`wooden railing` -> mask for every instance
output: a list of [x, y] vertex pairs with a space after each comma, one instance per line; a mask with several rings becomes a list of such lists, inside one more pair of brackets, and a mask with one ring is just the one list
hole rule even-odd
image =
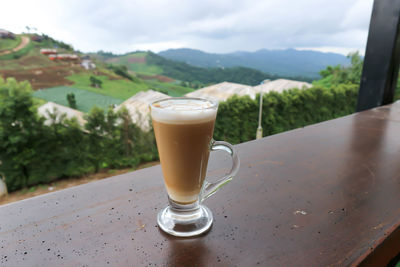
[[[241, 160], [241, 166], [237, 177], [205, 202], [215, 215], [212, 229], [206, 234], [197, 238], [183, 239], [168, 236], [158, 229], [156, 221], [157, 212], [165, 206], [167, 202], [160, 165], [153, 167], [6, 205], [0, 207], [0, 266], [242, 266], [343, 266], [365, 264], [384, 266], [400, 251], [400, 126], [400, 104], [393, 104], [265, 138], [236, 146]], [[212, 155], [208, 175], [217, 178], [227, 170], [229, 161]]]

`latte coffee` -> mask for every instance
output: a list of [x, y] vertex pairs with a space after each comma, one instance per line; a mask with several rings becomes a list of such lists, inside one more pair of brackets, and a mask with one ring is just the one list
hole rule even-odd
[[164, 178], [165, 185], [169, 196], [173, 201], [182, 204], [188, 204], [197, 201], [206, 174], [210, 149], [210, 143], [212, 139], [217, 110], [217, 106], [215, 102], [193, 99], [177, 99], [163, 100], [162, 102], [153, 104], [151, 111], [151, 115]]

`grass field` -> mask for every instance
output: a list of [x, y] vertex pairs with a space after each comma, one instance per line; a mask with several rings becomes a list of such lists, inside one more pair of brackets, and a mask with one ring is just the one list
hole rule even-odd
[[16, 39], [4, 39], [0, 38], [0, 51], [13, 49], [14, 48], [21, 42], [21, 37], [19, 36], [17, 36]]
[[34, 91], [33, 96], [47, 101], [51, 101], [65, 106], [69, 106], [68, 102], [66, 97], [68, 93], [74, 93], [77, 104], [77, 109], [84, 112], [89, 112], [93, 106], [97, 106], [106, 110], [110, 105], [114, 104], [118, 105], [123, 102], [122, 100], [108, 96], [76, 88], [64, 86], [59, 86], [61, 87], [56, 87], [42, 90]]
[[1, 56], [0, 57], [1, 60], [17, 59], [29, 53], [34, 47], [34, 45], [32, 41], [30, 41], [27, 46], [15, 52]]
[[[139, 73], [148, 75], [161, 74], [162, 74], [163, 70], [159, 66], [153, 65], [149, 65], [145, 62], [147, 54], [146, 52], [136, 52], [138, 53], [133, 53], [122, 56], [115, 58], [109, 59], [108, 62], [113, 64], [126, 65], [129, 71], [130, 70]], [[139, 59], [142, 58], [143, 62], [137, 61], [139, 62], [132, 62], [132, 59]]]
[[150, 65], [138, 63], [119, 63], [127, 66], [129, 70], [139, 73], [148, 74], [160, 74], [162, 73], [162, 69], [159, 67], [154, 65]]
[[90, 76], [93, 76], [93, 74], [87, 73], [81, 73], [65, 77], [69, 80], [74, 82], [74, 87], [96, 93], [120, 99], [125, 100], [137, 93], [144, 90], [148, 90], [148, 86], [144, 83], [135, 83], [128, 80], [120, 79], [115, 79], [111, 80], [106, 76], [94, 76], [102, 81], [102, 88], [95, 88], [90, 85]]
[[131, 53], [125, 56], [134, 57], [141, 58], [146, 56], [147, 54], [147, 52], [133, 52], [135, 53]]
[[158, 91], [169, 95], [175, 97], [179, 97], [191, 92], [195, 90], [190, 88], [180, 86], [172, 83], [164, 83], [156, 81], [146, 81], [150, 89]]

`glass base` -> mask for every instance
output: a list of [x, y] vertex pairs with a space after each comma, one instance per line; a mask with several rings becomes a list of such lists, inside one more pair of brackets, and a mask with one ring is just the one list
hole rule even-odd
[[207, 207], [203, 205], [199, 205], [198, 208], [191, 210], [186, 210], [184, 211], [172, 208], [168, 206], [158, 213], [157, 222], [160, 228], [165, 232], [172, 235], [180, 237], [190, 237], [199, 235], [209, 230], [211, 226], [213, 221], [213, 217], [211, 211]]

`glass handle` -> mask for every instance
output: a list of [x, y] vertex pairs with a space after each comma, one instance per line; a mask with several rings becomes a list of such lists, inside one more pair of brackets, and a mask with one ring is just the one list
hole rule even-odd
[[215, 182], [204, 181], [203, 189], [202, 193], [201, 202], [203, 201], [218, 191], [219, 189], [230, 181], [231, 181], [238, 171], [240, 163], [237, 153], [231, 144], [223, 141], [212, 141], [211, 146], [211, 151], [219, 151], [221, 150], [227, 152], [231, 156], [232, 160], [232, 165], [231, 169], [227, 175], [220, 179]]

